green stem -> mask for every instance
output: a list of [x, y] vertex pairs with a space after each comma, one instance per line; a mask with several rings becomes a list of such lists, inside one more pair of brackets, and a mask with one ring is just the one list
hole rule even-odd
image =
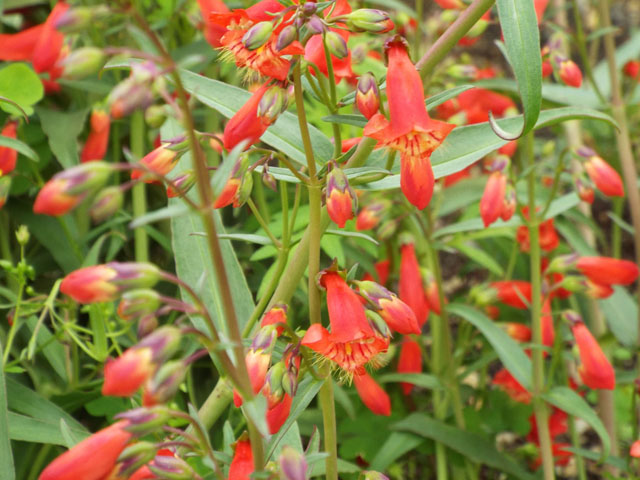
[[599, 99], [602, 104], [606, 104], [607, 103], [606, 99], [600, 90], [598, 85], [594, 78], [586, 46], [586, 40], [582, 23], [582, 19], [577, 1], [573, 0], [572, 2], [574, 22], [576, 31], [575, 36], [579, 54], [580, 55], [586, 76]]
[[324, 433], [324, 444], [325, 450], [329, 455], [326, 460], [326, 469], [325, 480], [338, 480], [337, 457], [337, 432], [335, 416], [335, 406], [333, 388], [333, 380], [327, 367], [324, 373], [325, 379], [319, 393], [319, 402], [322, 410]]
[[[539, 348], [542, 344], [541, 307], [541, 253], [539, 241], [539, 218], [536, 212], [535, 196], [536, 178], [534, 166], [535, 162], [533, 146], [533, 133], [528, 133], [525, 138], [524, 144], [526, 157], [529, 163], [528, 184], [529, 212], [530, 219], [528, 224], [530, 240], [530, 274], [532, 291], [531, 306], [532, 343]], [[548, 410], [544, 401], [541, 397], [544, 387], [544, 363], [543, 350], [535, 347], [532, 351], [533, 383], [533, 400], [534, 412], [539, 435], [539, 442], [544, 476], [545, 480], [555, 480], [553, 452], [548, 422]]]
[[469, 6], [438, 39], [416, 64], [416, 68], [420, 71], [423, 78], [430, 76], [438, 63], [445, 58], [448, 53], [458, 42], [493, 5], [496, 0], [474, 0]]
[[[608, 63], [612, 98], [611, 103], [612, 113], [619, 127], [616, 131], [616, 139], [629, 206], [632, 223], [634, 230], [634, 243], [636, 262], [640, 267], [640, 191], [637, 184], [638, 177], [631, 145], [627, 120], [616, 61], [616, 48], [614, 36], [614, 32], [611, 31], [604, 35], [604, 42], [606, 58]], [[600, 0], [600, 8], [601, 28], [610, 29], [611, 23], [608, 0]], [[636, 295], [640, 302], [640, 282], [637, 282]], [[639, 308], [637, 321], [640, 326], [640, 310]], [[639, 330], [637, 342], [640, 345], [640, 328]]]
[[247, 200], [247, 204], [258, 222], [276, 248], [281, 248], [281, 243], [273, 234], [269, 228], [259, 209], [250, 197]]
[[[11, 233], [10, 220], [9, 216], [6, 211], [0, 211], [0, 251], [3, 259], [13, 264], [13, 258], [11, 250], [10, 237]], [[18, 283], [15, 278], [7, 273], [5, 273], [10, 290], [14, 291], [18, 291]]]
[[[132, 114], [131, 118], [130, 135], [130, 140], [131, 152], [136, 161], [140, 160], [145, 154], [145, 126], [143, 112], [139, 110]], [[134, 241], [135, 259], [139, 262], [147, 262], [149, 259], [149, 240], [144, 226], [134, 228]], [[138, 218], [146, 214], [147, 210], [146, 191], [146, 186], [144, 182], [138, 182], [132, 189], [132, 201], [133, 217]]]

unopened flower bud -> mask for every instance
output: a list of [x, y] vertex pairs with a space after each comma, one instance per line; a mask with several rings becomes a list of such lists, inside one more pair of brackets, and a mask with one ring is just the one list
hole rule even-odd
[[277, 86], [272, 86], [267, 89], [258, 105], [257, 115], [264, 118], [267, 123], [271, 124], [275, 122], [280, 114], [286, 110], [288, 102], [288, 97], [285, 90]]
[[104, 66], [107, 57], [101, 49], [94, 47], [84, 47], [73, 51], [66, 57], [60, 63], [63, 69], [63, 77], [74, 80], [81, 79], [96, 73]]
[[576, 63], [569, 59], [557, 56], [555, 56], [554, 59], [559, 76], [563, 83], [574, 88], [579, 88], [582, 83], [582, 72]]
[[350, 13], [347, 17], [347, 26], [353, 31], [360, 32], [383, 33], [387, 32], [393, 29], [394, 25], [387, 12], [376, 9], [359, 9]]
[[593, 189], [590, 184], [585, 181], [584, 177], [576, 177], [574, 182], [577, 194], [580, 199], [585, 202], [591, 204], [593, 203], [595, 197], [595, 193]]
[[354, 213], [357, 208], [357, 197], [349, 185], [347, 177], [337, 164], [333, 163], [327, 178], [326, 199], [327, 209], [330, 217], [340, 228], [344, 228], [346, 221], [354, 217]]
[[122, 452], [118, 458], [119, 466], [117, 472], [119, 478], [128, 478], [139, 468], [151, 461], [156, 455], [156, 447], [152, 442], [140, 441], [126, 447]]
[[89, 214], [94, 222], [101, 222], [111, 217], [120, 210], [123, 204], [123, 193], [119, 186], [110, 186], [101, 190], [93, 201], [93, 202], [89, 210]]
[[258, 332], [253, 339], [251, 346], [251, 349], [256, 350], [261, 350], [268, 351], [272, 350], [275, 344], [277, 337], [277, 327], [274, 325], [264, 325]]
[[377, 83], [375, 77], [372, 73], [368, 72], [360, 76], [358, 80], [356, 92], [356, 105], [359, 111], [368, 119], [369, 119], [378, 112], [380, 103]]
[[275, 304], [270, 310], [265, 313], [260, 323], [262, 327], [269, 325], [276, 325], [277, 334], [281, 335], [283, 331], [283, 326], [287, 324], [287, 314], [288, 306], [285, 304]]
[[515, 189], [512, 183], [510, 181], [507, 185], [505, 193], [503, 202], [502, 209], [500, 216], [503, 221], [508, 221], [512, 217], [515, 212], [517, 204], [517, 201]]
[[123, 293], [122, 297], [117, 310], [119, 316], [123, 319], [129, 321], [151, 314], [159, 308], [161, 303], [160, 296], [155, 290], [149, 289], [135, 289]]
[[455, 64], [446, 69], [447, 74], [454, 78], [459, 79], [476, 79], [478, 69], [473, 65]]
[[264, 21], [256, 24], [249, 29], [242, 38], [242, 42], [248, 50], [254, 50], [265, 44], [270, 38], [273, 31], [273, 23], [270, 21]]
[[152, 433], [161, 429], [166, 424], [170, 417], [169, 409], [162, 405], [148, 407], [142, 407], [120, 413], [114, 418], [128, 420], [125, 430], [141, 437]]
[[393, 335], [389, 327], [385, 321], [379, 313], [370, 309], [366, 309], [365, 312], [366, 317], [374, 331], [378, 332], [382, 337], [389, 338]]
[[594, 152], [583, 165], [590, 179], [603, 194], [609, 196], [624, 196], [624, 188], [622, 180], [618, 172], [599, 156]]
[[381, 224], [380, 228], [377, 231], [378, 237], [380, 241], [385, 241], [389, 239], [394, 236], [398, 227], [398, 222], [394, 219], [389, 219]]
[[196, 478], [199, 478], [196, 473], [188, 463], [178, 457], [165, 455], [158, 455], [148, 466], [149, 470], [159, 478], [167, 480], [192, 480]]
[[186, 367], [183, 361], [178, 360], [167, 362], [161, 366], [153, 377], [149, 381], [145, 388], [143, 396], [143, 404], [148, 406], [166, 403], [174, 396], [184, 379], [186, 372]]
[[160, 105], [150, 105], [145, 111], [145, 123], [152, 128], [160, 128], [165, 122], [167, 117], [167, 113], [165, 107]]
[[275, 46], [275, 51], [280, 51], [284, 49], [288, 46], [295, 41], [298, 35], [298, 29], [293, 25], [288, 25], [282, 29], [277, 38]]
[[280, 467], [281, 477], [280, 475], [281, 480], [306, 480], [308, 477], [307, 472], [308, 470], [308, 466], [304, 455], [300, 453], [293, 448], [287, 445], [282, 450], [278, 462]]
[[338, 33], [332, 30], [325, 33], [325, 39], [327, 47], [330, 53], [339, 59], [347, 58], [349, 52], [347, 44], [344, 38]]
[[145, 337], [154, 331], [158, 326], [158, 320], [153, 314], [149, 314], [141, 317], [138, 321], [137, 332], [137, 338], [141, 339]]
[[171, 185], [167, 186], [167, 190], [166, 192], [168, 198], [174, 198], [186, 193], [195, 185], [196, 181], [196, 177], [194, 171], [190, 169], [184, 171], [179, 175], [171, 180], [176, 187], [180, 191], [176, 191]]
[[245, 204], [249, 198], [251, 194], [253, 186], [253, 177], [252, 172], [248, 171], [242, 176], [236, 195], [233, 200], [233, 207], [238, 208]]
[[178, 161], [180, 156], [177, 151], [169, 148], [169, 144], [165, 143], [144, 156], [139, 163], [146, 168], [136, 168], [132, 169], [131, 176], [132, 180], [139, 179], [146, 183], [152, 183], [158, 180], [156, 176], [163, 176], [167, 174], [174, 168]]
[[16, 239], [19, 245], [24, 246], [28, 244], [30, 238], [30, 234], [29, 229], [26, 225], [20, 225], [17, 230], [16, 233]]
[[286, 372], [286, 366], [282, 360], [271, 367], [266, 374], [264, 386], [262, 390], [268, 402], [268, 408], [271, 408], [282, 400], [284, 393], [282, 382], [282, 380]]
[[302, 11], [303, 15], [308, 16], [310, 16], [316, 13], [317, 9], [317, 4], [313, 1], [309, 1], [302, 5]]
[[356, 281], [359, 293], [362, 295], [392, 329], [397, 332], [403, 334], [420, 334], [420, 327], [418, 321], [412, 309], [392, 292], [373, 281]]
[[130, 76], [116, 85], [109, 94], [107, 100], [112, 118], [117, 119], [127, 116], [137, 109], [145, 109], [153, 103], [153, 93], [151, 89], [151, 84], [153, 80], [158, 73], [152, 64], [147, 63], [138, 65], [132, 71]]
[[166, 325], [161, 327], [145, 337], [137, 344], [135, 348], [149, 348], [152, 353], [152, 361], [157, 364], [161, 364], [171, 357], [178, 350], [182, 336], [178, 328], [170, 325]]
[[328, 30], [326, 25], [323, 20], [319, 16], [314, 15], [309, 18], [306, 24], [308, 29], [311, 34], [322, 34]]
[[98, 6], [88, 7], [78, 6], [68, 9], [56, 18], [54, 24], [54, 28], [59, 31], [66, 34], [77, 33], [84, 32], [94, 22], [108, 17], [111, 13], [110, 9], [105, 5], [96, 5]]
[[261, 177], [263, 184], [275, 192], [277, 192], [277, 181], [275, 178], [268, 170], [265, 165]]

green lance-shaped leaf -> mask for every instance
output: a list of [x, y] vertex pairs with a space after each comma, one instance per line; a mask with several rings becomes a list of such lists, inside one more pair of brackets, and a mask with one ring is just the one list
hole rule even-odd
[[542, 84], [542, 64], [541, 60], [539, 31], [533, 1], [529, 0], [497, 0], [499, 19], [505, 42], [506, 56], [514, 71], [523, 107], [524, 121], [518, 132], [508, 131], [499, 126], [490, 113], [490, 119], [493, 129], [497, 135], [506, 140], [514, 140], [532, 130], [538, 118], [541, 106]]

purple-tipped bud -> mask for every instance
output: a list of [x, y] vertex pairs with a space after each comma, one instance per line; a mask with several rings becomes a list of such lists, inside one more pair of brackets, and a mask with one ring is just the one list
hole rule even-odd
[[152, 442], [140, 441], [128, 446], [124, 449], [118, 458], [119, 467], [117, 471], [117, 478], [128, 478], [139, 468], [151, 461], [156, 456], [156, 447]]
[[131, 76], [116, 85], [107, 98], [111, 116], [114, 119], [119, 119], [129, 115], [134, 111], [138, 109], [145, 109], [153, 103], [153, 96], [148, 81], [141, 81]]
[[284, 27], [278, 36], [275, 46], [276, 51], [280, 51], [287, 47], [294, 41], [295, 41], [298, 35], [298, 29], [293, 25], [289, 25]]
[[574, 324], [579, 323], [583, 321], [581, 316], [576, 312], [571, 310], [567, 310], [562, 313], [562, 318], [566, 321], [573, 325]]
[[94, 191], [102, 187], [106, 182], [113, 171], [113, 166], [106, 162], [98, 161], [94, 161], [78, 165], [62, 171], [53, 176], [51, 181], [63, 181], [65, 185], [64, 193], [70, 195], [79, 195]]
[[275, 345], [277, 337], [277, 329], [275, 325], [266, 325], [260, 329], [254, 338], [251, 345], [251, 349], [258, 350], [271, 351]]
[[574, 267], [580, 255], [574, 253], [574, 254], [561, 255], [553, 259], [549, 264], [545, 272], [548, 273], [555, 273], [557, 272], [562, 273]]
[[308, 476], [307, 474], [308, 466], [304, 455], [289, 446], [285, 446], [282, 450], [278, 462], [280, 467], [281, 477], [284, 480], [307, 480]]
[[143, 398], [143, 403], [147, 405], [154, 405], [166, 403], [173, 398], [184, 378], [187, 370], [184, 362], [179, 360], [167, 362], [159, 368], [155, 375], [151, 378], [144, 391]]
[[260, 117], [264, 118], [269, 125], [275, 122], [280, 114], [285, 111], [288, 105], [288, 96], [285, 90], [277, 86], [272, 86], [267, 89], [258, 105], [257, 114]]
[[308, 16], [314, 15], [316, 13], [317, 9], [317, 4], [314, 2], [306, 2], [302, 7], [302, 11], [303, 15]]
[[275, 178], [268, 170], [267, 166], [265, 164], [261, 177], [263, 184], [267, 186], [267, 187], [276, 192], [278, 191], [277, 188], [277, 182]]
[[360, 32], [383, 33], [388, 32], [394, 28], [394, 25], [387, 12], [376, 9], [359, 9], [350, 13], [347, 17], [347, 26], [353, 31]]
[[170, 412], [168, 408], [161, 405], [149, 407], [142, 407], [117, 414], [114, 418], [128, 420], [128, 424], [124, 430], [139, 436], [144, 436], [155, 432], [161, 429], [170, 418]]
[[121, 291], [137, 288], [152, 288], [159, 280], [162, 272], [154, 264], [143, 262], [110, 262], [104, 265], [115, 272], [115, 276], [111, 279], [111, 283], [119, 287]]
[[389, 327], [383, 318], [376, 312], [366, 308], [365, 313], [366, 317], [371, 327], [381, 335], [382, 337], [389, 338], [393, 335]]
[[280, 361], [272, 366], [267, 372], [264, 385], [262, 391], [268, 402], [269, 408], [279, 403], [282, 399], [284, 395], [284, 391], [282, 383], [283, 376], [285, 375], [286, 367], [283, 361]]
[[597, 156], [597, 153], [592, 149], [588, 147], [584, 146], [580, 147], [576, 150], [577, 154], [585, 159], [588, 159], [594, 156]]
[[125, 320], [129, 321], [152, 314], [159, 308], [161, 303], [159, 294], [155, 291], [150, 289], [137, 289], [128, 291], [123, 294], [117, 310], [119, 316]]
[[97, 73], [103, 67], [106, 62], [107, 57], [101, 49], [94, 47], [85, 47], [72, 51], [61, 63], [63, 70], [62, 74], [65, 78], [72, 79], [82, 79], [86, 77]]
[[339, 59], [347, 58], [349, 52], [347, 44], [344, 38], [338, 33], [334, 31], [328, 31], [325, 35], [326, 44], [329, 52]]
[[166, 455], [158, 455], [148, 466], [149, 470], [159, 478], [170, 480], [191, 480], [200, 478], [188, 463], [178, 457]]
[[156, 364], [160, 364], [172, 357], [174, 353], [178, 350], [182, 336], [179, 329], [169, 325], [161, 327], [145, 337], [138, 343], [136, 348], [150, 348], [152, 353], [152, 361]]
[[114, 216], [121, 208], [124, 200], [122, 191], [119, 186], [109, 186], [100, 191], [94, 200], [89, 210], [89, 214], [94, 222], [101, 222]]
[[273, 32], [273, 23], [269, 21], [264, 21], [256, 24], [248, 30], [242, 38], [242, 42], [248, 50], [254, 50], [264, 45], [270, 38]]
[[371, 71], [360, 76], [358, 80], [356, 92], [356, 105], [359, 111], [368, 119], [369, 119], [378, 112], [380, 103], [377, 82]]
[[189, 169], [184, 171], [179, 175], [175, 178], [171, 179], [173, 183], [178, 189], [174, 189], [171, 185], [167, 186], [167, 198], [174, 198], [186, 193], [194, 186], [196, 182], [196, 178], [194, 170]]
[[311, 34], [321, 34], [327, 31], [328, 29], [324, 21], [319, 17], [314, 15], [309, 18], [306, 24], [308, 29]]
[[105, 18], [111, 15], [110, 9], [105, 5], [100, 5], [93, 7], [75, 7], [67, 10], [56, 18], [54, 24], [54, 28], [59, 31], [66, 34], [77, 33], [84, 32], [94, 22]]
[[340, 228], [344, 228], [346, 221], [354, 217], [355, 212], [357, 209], [357, 197], [354, 191], [349, 185], [348, 180], [344, 172], [334, 162], [330, 171], [327, 177], [326, 200], [327, 209], [330, 217]]
[[503, 172], [509, 167], [510, 163], [510, 158], [506, 155], [498, 154], [492, 162], [488, 169], [491, 172], [497, 172], [495, 171]]

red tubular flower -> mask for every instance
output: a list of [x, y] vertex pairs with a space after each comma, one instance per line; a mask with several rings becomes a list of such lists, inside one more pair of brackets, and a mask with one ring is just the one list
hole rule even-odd
[[268, 325], [276, 325], [276, 329], [278, 336], [281, 335], [284, 330], [284, 326], [287, 325], [287, 305], [283, 304], [275, 304], [271, 309], [266, 312], [262, 318], [260, 324], [262, 328]]
[[221, 13], [228, 13], [229, 10], [222, 0], [198, 0], [198, 2], [201, 14], [204, 20], [204, 29], [205, 38], [210, 45], [215, 48], [218, 48], [222, 46], [221, 39], [227, 31], [226, 28], [211, 21], [210, 14], [214, 12]]
[[250, 480], [250, 476], [254, 471], [253, 457], [251, 447], [250, 441], [247, 434], [245, 432], [238, 440], [235, 445], [235, 449], [233, 458], [229, 468], [229, 479], [238, 480]]
[[[167, 175], [177, 164], [179, 157], [177, 152], [168, 148], [169, 144], [165, 144], [150, 152], [141, 159], [139, 163], [147, 168], [149, 171], [161, 176]], [[131, 176], [132, 180], [139, 179], [145, 183], [154, 183], [159, 181], [154, 175], [149, 173], [146, 169], [134, 168], [131, 172]]]
[[81, 162], [86, 162], [94, 160], [103, 160], [107, 150], [110, 130], [110, 120], [108, 112], [95, 108], [92, 112], [90, 121], [91, 129], [81, 153]]
[[552, 347], [554, 343], [555, 337], [555, 333], [553, 319], [551, 312], [551, 303], [548, 297], [543, 303], [541, 313], [542, 344], [548, 347]]
[[220, 42], [225, 52], [234, 59], [237, 66], [241, 68], [246, 68], [257, 74], [283, 81], [287, 78], [291, 62], [284, 57], [291, 55], [299, 55], [304, 54], [304, 49], [298, 41], [294, 41], [286, 47], [280, 50], [276, 49], [278, 34], [290, 23], [287, 18], [275, 28], [268, 29], [260, 33], [260, 44], [251, 50], [245, 43], [249, 39], [245, 37], [253, 27], [259, 27], [259, 22], [272, 22], [274, 17], [268, 14], [281, 12], [285, 7], [276, 0], [263, 0], [245, 10], [237, 9], [229, 13], [210, 13], [210, 19], [212, 24], [226, 29], [226, 33], [220, 38]]
[[483, 195], [480, 202], [480, 214], [485, 227], [489, 226], [499, 218], [502, 212], [507, 182], [507, 177], [500, 171], [496, 171], [492, 173], [487, 181]]
[[360, 231], [365, 230], [369, 230], [375, 228], [379, 223], [385, 210], [388, 208], [388, 204], [381, 201], [375, 201], [360, 209], [356, 221], [356, 229]]
[[44, 24], [32, 54], [32, 61], [35, 71], [39, 73], [51, 70], [54, 66], [60, 55], [64, 41], [64, 35], [56, 30], [54, 26], [57, 19], [59, 17], [69, 9], [69, 5], [61, 1], [56, 4]]
[[419, 324], [413, 311], [407, 304], [402, 301], [392, 292], [372, 281], [361, 281], [356, 283], [360, 293], [378, 313], [393, 331], [403, 334], [409, 334], [413, 333], [418, 334], [421, 332]]
[[585, 292], [589, 297], [597, 299], [602, 299], [607, 298], [613, 295], [614, 291], [611, 285], [606, 285], [593, 282], [587, 279], [585, 282], [585, 286], [586, 288]]
[[576, 263], [576, 268], [593, 282], [602, 285], [614, 285], [612, 284], [627, 285], [633, 283], [638, 277], [639, 271], [637, 266], [634, 262], [606, 257], [580, 257]]
[[415, 249], [413, 243], [409, 243], [401, 246], [401, 259], [399, 284], [398, 288], [399, 298], [411, 308], [415, 314], [419, 325], [422, 326], [427, 320], [429, 313], [429, 305], [424, 291], [420, 269], [415, 253]]
[[528, 404], [530, 403], [532, 396], [515, 378], [506, 368], [502, 368], [493, 377], [492, 383], [500, 388], [514, 400], [521, 403]]
[[[397, 369], [398, 373], [420, 373], [422, 370], [422, 354], [419, 344], [410, 337], [405, 336], [402, 342], [398, 362]], [[407, 382], [401, 382], [401, 387], [404, 395], [409, 395], [414, 385]]]
[[615, 372], [610, 362], [591, 333], [581, 320], [573, 321], [572, 330], [579, 352], [581, 364], [578, 370], [584, 384], [593, 389], [600, 389], [613, 390], [615, 386]]
[[56, 179], [54, 178], [45, 184], [39, 192], [34, 204], [34, 213], [55, 216], [59, 216], [67, 213], [73, 209], [83, 200], [83, 196], [67, 194], [67, 182], [63, 179]]
[[222, 208], [232, 204], [235, 200], [241, 183], [241, 179], [232, 177], [228, 180], [219, 196], [215, 200], [213, 206], [214, 209]]
[[248, 142], [247, 147], [257, 143], [270, 124], [269, 120], [266, 117], [258, 116], [258, 107], [262, 98], [269, 87], [266, 83], [254, 92], [252, 96], [236, 113], [227, 123], [224, 130], [223, 139], [225, 149], [230, 150], [245, 139]]
[[[0, 146], [0, 176], [5, 175], [13, 171], [16, 165], [17, 157], [17, 151], [8, 147]], [[13, 121], [8, 121], [5, 125], [0, 133], [0, 135], [15, 139], [17, 138], [17, 122]]]
[[602, 193], [608, 196], [624, 196], [624, 187], [620, 176], [617, 171], [600, 157], [596, 155], [591, 155], [584, 165], [585, 169], [591, 180]]
[[[554, 218], [550, 218], [540, 223], [538, 228], [539, 232], [539, 243], [543, 251], [553, 251], [559, 244], [559, 238], [554, 226]], [[516, 230], [516, 240], [520, 245], [521, 251], [528, 252], [530, 248], [529, 228], [523, 225]], [[526, 219], [529, 218], [528, 213], [528, 207], [523, 207], [522, 211]]]
[[114, 360], [112, 359], [108, 360], [104, 368], [104, 381], [102, 389], [102, 395], [129, 397], [134, 394], [151, 376], [155, 368], [152, 362], [152, 358], [153, 354], [151, 348], [137, 348], [133, 347], [126, 350], [121, 356]]
[[386, 351], [389, 343], [388, 338], [383, 338], [377, 335], [367, 320], [364, 308], [358, 296], [338, 273], [330, 271], [324, 271], [320, 278], [320, 284], [327, 290], [327, 303], [331, 328], [331, 334], [320, 324], [313, 324], [306, 332], [301, 343], [321, 355], [335, 363], [349, 374], [360, 374], [364, 372], [364, 365], [375, 359], [379, 353]]
[[409, 58], [404, 41], [399, 37], [395, 37], [386, 44], [389, 61], [387, 79], [387, 93], [390, 115], [390, 121], [382, 114], [375, 114], [365, 126], [364, 135], [378, 140], [381, 147], [389, 147], [401, 153], [401, 188], [408, 201], [420, 209], [424, 209], [429, 203], [434, 189], [434, 178], [430, 160], [431, 153], [439, 146], [455, 125], [431, 119], [427, 112], [424, 100], [423, 86], [420, 75]]
[[501, 281], [493, 282], [489, 285], [496, 290], [497, 299], [504, 304], [520, 309], [528, 309], [531, 302], [531, 284], [526, 281], [513, 280], [509, 281]]
[[365, 118], [369, 119], [379, 111], [379, 103], [380, 103], [377, 84], [376, 80], [372, 73], [364, 73], [358, 80], [356, 91], [356, 106]]
[[285, 392], [281, 401], [272, 407], [267, 409], [266, 415], [266, 419], [270, 434], [274, 434], [278, 432], [287, 419], [289, 415], [292, 403], [292, 397]]
[[636, 60], [630, 60], [624, 65], [623, 70], [624, 74], [628, 77], [635, 79], [640, 76], [640, 61]]
[[128, 423], [127, 421], [121, 421], [97, 432], [74, 446], [51, 462], [39, 476], [39, 480], [102, 480], [107, 477], [114, 467], [118, 457], [125, 447], [131, 437], [130, 433], [124, 430]]
[[14, 61], [29, 60], [32, 58], [34, 49], [44, 29], [44, 24], [28, 28], [20, 32], [12, 34], [0, 34], [0, 60], [5, 61]]
[[381, 386], [368, 374], [364, 373], [363, 375], [354, 375], [353, 380], [358, 394], [363, 402], [374, 414], [388, 416], [391, 414], [391, 404], [389, 396]]

